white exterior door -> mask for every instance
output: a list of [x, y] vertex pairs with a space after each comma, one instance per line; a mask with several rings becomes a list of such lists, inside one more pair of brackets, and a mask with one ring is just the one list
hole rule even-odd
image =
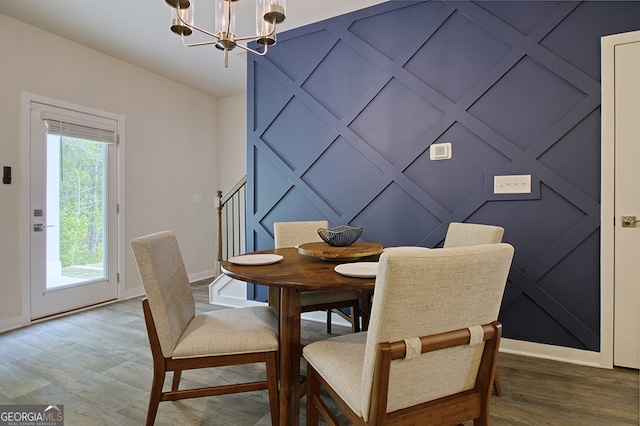
[[[603, 241], [608, 237], [604, 228], [613, 225], [613, 271], [613, 365], [640, 369], [640, 221], [640, 216], [640, 31], [603, 38], [603, 157], [613, 160], [613, 173], [609, 173], [603, 160], [603, 206], [607, 201], [607, 185], [614, 187], [610, 195], [613, 212], [613, 224], [609, 222], [612, 218], [603, 214]], [[612, 175], [613, 182], [607, 179], [607, 174]], [[614, 64], [606, 64], [607, 59]]]
[[31, 168], [30, 213], [31, 217], [30, 230], [31, 319], [36, 319], [116, 299], [118, 295], [118, 258], [117, 183], [117, 120], [31, 101], [30, 110], [30, 156]]

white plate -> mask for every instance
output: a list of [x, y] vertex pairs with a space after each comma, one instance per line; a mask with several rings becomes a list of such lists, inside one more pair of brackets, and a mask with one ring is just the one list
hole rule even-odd
[[333, 269], [338, 273], [342, 275], [353, 277], [366, 278], [372, 278], [376, 277], [378, 266], [378, 262], [356, 262], [352, 263], [339, 264]]
[[228, 259], [228, 261], [234, 264], [241, 265], [266, 265], [276, 263], [283, 259], [283, 256], [274, 254], [248, 254], [246, 255], [236, 256]]

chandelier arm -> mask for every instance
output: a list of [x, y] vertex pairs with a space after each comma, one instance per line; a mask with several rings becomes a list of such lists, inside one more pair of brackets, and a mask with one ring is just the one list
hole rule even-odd
[[208, 45], [215, 44], [219, 41], [216, 40], [200, 42], [188, 43], [187, 44], [181, 36], [182, 44], [186, 47], [194, 47]]
[[276, 22], [271, 22], [272, 26], [272, 28], [270, 32], [266, 34], [261, 34], [250, 36], [237, 37], [236, 39], [237, 41], [250, 40], [269, 37], [273, 36], [276, 32], [277, 28], [277, 24], [274, 23]]
[[238, 47], [246, 51], [250, 52], [259, 56], [264, 56], [267, 54], [268, 46], [269, 45], [264, 45], [264, 51], [261, 52], [250, 48], [248, 46], [240, 45], [242, 44], [237, 44], [236, 47]]
[[254, 36], [250, 36], [236, 37], [236, 41], [240, 41], [253, 40], [258, 39], [266, 36], [260, 35], [252, 35]]

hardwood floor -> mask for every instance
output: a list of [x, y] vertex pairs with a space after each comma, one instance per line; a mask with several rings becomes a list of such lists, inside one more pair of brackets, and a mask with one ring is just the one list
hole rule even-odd
[[[152, 373], [151, 358], [139, 298], [89, 310], [0, 334], [0, 404], [63, 404], [67, 425], [142, 425], [145, 419]], [[494, 425], [639, 425], [639, 371], [619, 368], [611, 370], [586, 367], [501, 353], [499, 360], [499, 372], [504, 396], [492, 398], [491, 417]], [[265, 391], [175, 402], [162, 402], [158, 412], [157, 425], [270, 425], [267, 395]], [[230, 381], [237, 377], [262, 377], [263, 369], [258, 366], [242, 366], [224, 369], [183, 373], [182, 383], [192, 385], [214, 381]], [[303, 321], [302, 336], [303, 343], [326, 337], [323, 324]], [[207, 280], [193, 285], [199, 312], [220, 308], [208, 304]], [[334, 334], [348, 333], [350, 328], [334, 326]], [[304, 417], [304, 399], [301, 411]]]

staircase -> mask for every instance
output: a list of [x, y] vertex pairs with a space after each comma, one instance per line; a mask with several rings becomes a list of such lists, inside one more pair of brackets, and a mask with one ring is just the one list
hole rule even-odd
[[217, 224], [217, 260], [216, 269], [217, 277], [209, 286], [209, 302], [216, 305], [234, 307], [264, 305], [264, 303], [251, 300], [247, 300], [246, 283], [231, 278], [221, 273], [220, 266], [222, 260], [246, 253], [246, 175], [224, 196], [222, 191], [218, 191]]

